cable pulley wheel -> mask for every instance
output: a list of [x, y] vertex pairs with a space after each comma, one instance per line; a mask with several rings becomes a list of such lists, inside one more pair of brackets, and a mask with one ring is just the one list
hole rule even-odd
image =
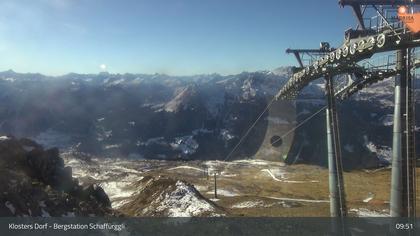
[[349, 53], [349, 47], [348, 46], [344, 46], [342, 50], [342, 55], [343, 57], [347, 57]]
[[363, 52], [366, 42], [365, 40], [362, 40], [358, 42], [357, 51], [361, 53], [362, 52]]
[[381, 48], [385, 45], [386, 41], [386, 36], [384, 34], [380, 34], [379, 36], [378, 34], [376, 46], [379, 48]]
[[351, 55], [354, 55], [356, 52], [357, 47], [358, 47], [356, 43], [354, 43], [350, 46], [349, 51]]
[[368, 40], [369, 45], [368, 49], [371, 50], [373, 49], [376, 43], [376, 41], [375, 37], [370, 37]]
[[332, 51], [329, 55], [329, 61], [333, 63], [335, 59], [335, 53], [333, 52]]
[[342, 53], [341, 49], [337, 49], [336, 52], [336, 59], [339, 60], [341, 59]]

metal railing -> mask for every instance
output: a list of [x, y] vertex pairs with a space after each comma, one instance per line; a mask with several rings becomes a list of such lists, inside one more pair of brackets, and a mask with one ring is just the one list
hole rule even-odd
[[396, 60], [395, 54], [389, 54], [383, 56], [370, 59], [366, 59], [361, 61], [357, 64], [363, 67], [366, 71], [371, 72], [381, 70], [386, 71], [395, 70]]

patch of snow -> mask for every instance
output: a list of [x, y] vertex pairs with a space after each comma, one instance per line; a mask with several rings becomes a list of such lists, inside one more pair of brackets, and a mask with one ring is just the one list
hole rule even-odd
[[129, 186], [134, 182], [139, 181], [143, 178], [136, 175], [130, 174], [123, 179], [115, 180], [117, 181], [109, 180], [100, 184], [100, 185], [108, 196], [111, 202], [111, 206], [116, 209], [120, 207], [125, 204], [127, 199], [136, 193], [136, 189]]
[[238, 174], [234, 174], [228, 173], [224, 171], [223, 171], [219, 174], [223, 177], [236, 177], [237, 175]]
[[105, 131], [105, 136], [106, 138], [110, 138], [112, 135], [113, 131], [111, 130], [107, 131]]
[[12, 83], [16, 81], [16, 79], [14, 78], [8, 77], [10, 78], [3, 78], [4, 81], [7, 81]]
[[[218, 188], [217, 191], [217, 195], [228, 197], [231, 197], [240, 196], [240, 194], [234, 191], [232, 191], [221, 189]], [[214, 190], [210, 191], [208, 191], [207, 194], [214, 194]]]
[[236, 137], [234, 136], [236, 135], [232, 135], [229, 130], [223, 129], [221, 129], [220, 134], [222, 136], [223, 140], [228, 141]]
[[181, 181], [177, 181], [175, 190], [171, 192], [166, 194], [161, 200], [161, 204], [155, 209], [158, 211], [163, 211], [168, 210], [168, 216], [173, 217], [188, 217], [197, 216], [203, 213], [207, 212], [211, 212], [215, 210], [213, 206], [209, 203], [204, 200], [198, 198], [196, 194], [192, 188]]
[[119, 148], [123, 145], [119, 144], [114, 144], [110, 145], [105, 145], [105, 147], [103, 148], [108, 149]]
[[318, 200], [306, 199], [290, 198], [271, 197], [267, 197], [267, 198], [279, 200], [286, 201], [302, 202], [319, 203], [328, 203], [331, 201], [327, 200]]
[[[319, 182], [315, 180], [309, 181], [304, 181], [290, 180], [286, 180], [285, 172], [284, 172], [279, 169], [269, 170], [271, 169], [263, 169], [260, 171], [265, 172], [267, 172], [271, 177], [275, 181], [286, 183], [305, 183], [310, 182], [314, 183]], [[273, 172], [274, 170], [276, 173], [275, 175]], [[276, 177], [279, 176], [279, 178]], [[280, 178], [282, 179], [279, 179]]]
[[231, 206], [231, 208], [241, 209], [244, 208], [249, 208], [264, 207], [264, 202], [262, 201], [247, 201], [243, 202], [237, 203]]
[[386, 163], [391, 163], [392, 155], [392, 149], [391, 147], [383, 146], [377, 146], [373, 143], [369, 141], [365, 140], [365, 144], [367, 149], [371, 152], [376, 154], [379, 159]]
[[393, 115], [391, 114], [387, 114], [389, 115], [386, 115], [382, 117], [381, 118], [380, 120], [383, 125], [386, 126], [392, 126], [393, 124]]
[[350, 208], [350, 212], [354, 212], [355, 213], [360, 217], [387, 217], [391, 216], [387, 213], [374, 211], [364, 208], [354, 209], [355, 208], [351, 209]]
[[268, 169], [263, 169], [260, 171], [265, 172], [267, 172], [273, 179], [274, 180], [279, 182], [290, 183], [304, 183], [311, 182], [315, 183], [316, 182], [320, 182], [315, 180], [307, 181], [300, 181], [286, 180], [285, 173], [277, 169], [277, 175], [280, 175], [280, 178], [283, 178], [279, 180], [275, 174], [273, 174], [272, 170]]
[[5, 141], [11, 139], [9, 137], [5, 136], [0, 136], [0, 141]]
[[285, 166], [285, 164], [281, 162], [273, 162], [264, 160], [256, 159], [247, 159], [243, 160], [236, 160], [231, 163], [236, 164], [243, 164], [253, 166]]
[[183, 108], [185, 108], [185, 104], [184, 104], [189, 96], [191, 95], [190, 93], [190, 89], [189, 87], [185, 87], [170, 101], [167, 103], [165, 105], [163, 110], [167, 112], [172, 113], [177, 112]]
[[178, 167], [174, 167], [167, 170], [171, 170], [184, 169], [190, 169], [199, 171], [204, 172], [204, 170], [196, 167], [188, 166], [176, 166]]
[[89, 177], [96, 181], [104, 190], [110, 199], [112, 207], [117, 208], [126, 203], [126, 199], [128, 198], [138, 190], [131, 184], [137, 182], [143, 178], [142, 174], [149, 165], [137, 160], [133, 160], [110, 158], [105, 158], [101, 159], [93, 158], [88, 162], [70, 157], [63, 157], [66, 165], [72, 167], [72, 173], [74, 178], [84, 178]]
[[170, 143], [171, 147], [175, 150], [179, 150], [180, 151], [184, 154], [187, 155], [194, 154], [198, 148], [199, 146], [199, 145], [196, 140], [193, 139], [193, 136], [185, 136], [183, 137], [178, 137], [177, 139], [176, 137], [174, 142]]
[[209, 175], [211, 176], [215, 175], [213, 174], [219, 175], [219, 171], [218, 170], [223, 167], [221, 166], [229, 165], [229, 162], [227, 162], [216, 160], [211, 160], [213, 161], [208, 161], [204, 162], [204, 164], [206, 167]]
[[111, 130], [106, 131], [108, 130], [106, 130], [102, 127], [98, 126], [97, 139], [99, 141], [103, 141], [111, 137], [112, 137], [112, 135], [113, 131]]
[[51, 217], [49, 213], [42, 208], [41, 209], [41, 213], [42, 211], [41, 217]]
[[374, 194], [373, 193], [369, 193], [367, 198], [364, 199], [363, 202], [366, 203], [370, 202], [374, 197]]
[[109, 197], [113, 199], [123, 197], [130, 197], [134, 191], [122, 191], [122, 187], [123, 188], [127, 186], [127, 184], [119, 181], [117, 182], [105, 182], [100, 184], [100, 185], [108, 195]]
[[242, 97], [244, 100], [248, 100], [256, 96], [258, 90], [254, 88], [253, 88], [252, 84], [252, 80], [248, 79], [246, 80], [245, 80], [241, 88], [243, 92]]
[[[267, 169], [263, 169], [260, 171], [265, 172], [266, 172], [276, 181], [282, 182], [284, 181], [279, 179], [270, 171], [272, 170]], [[284, 174], [281, 174], [280, 178], [285, 178]]]
[[5, 205], [10, 211], [13, 215], [16, 213], [16, 210], [12, 203], [8, 201], [7, 202], [6, 200]]
[[122, 78], [111, 82], [106, 81], [107, 85], [109, 86], [113, 86], [118, 85], [126, 81], [125, 80], [125, 79]]
[[80, 163], [82, 162], [78, 159], [72, 159], [68, 161], [67, 164], [68, 165], [82, 164]]

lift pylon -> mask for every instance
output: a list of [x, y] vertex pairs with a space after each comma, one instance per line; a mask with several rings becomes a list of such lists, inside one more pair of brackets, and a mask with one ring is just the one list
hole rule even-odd
[[338, 117], [336, 107], [334, 92], [333, 80], [331, 76], [326, 76], [326, 90], [327, 108], [326, 112], [327, 138], [328, 158], [329, 176], [330, 204], [330, 212], [332, 217], [344, 217], [347, 215], [345, 197], [343, 174], [340, 139], [339, 138]]
[[410, 55], [410, 49], [397, 50], [397, 71], [399, 74], [395, 79], [395, 96], [394, 115], [393, 138], [392, 174], [391, 179], [391, 188], [390, 213], [392, 217], [415, 217], [415, 174], [416, 162], [414, 138], [413, 112], [412, 95], [412, 85]]

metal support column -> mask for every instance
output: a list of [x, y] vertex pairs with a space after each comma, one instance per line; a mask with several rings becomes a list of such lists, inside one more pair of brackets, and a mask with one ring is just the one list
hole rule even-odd
[[405, 138], [406, 150], [404, 154], [407, 156], [407, 182], [408, 202], [407, 204], [408, 212], [407, 216], [413, 219], [416, 217], [416, 162], [415, 129], [415, 100], [414, 83], [411, 72], [412, 65], [411, 54], [411, 49], [407, 49], [406, 71], [407, 75], [406, 90], [406, 111], [405, 120], [406, 131]]
[[390, 211], [391, 217], [415, 217], [415, 167], [416, 167], [414, 138], [413, 101], [410, 59], [408, 48], [397, 51], [397, 63], [396, 67], [398, 74], [395, 79], [395, 97], [394, 114], [393, 137], [393, 150], [392, 165], [391, 188]]
[[339, 140], [338, 117], [336, 112], [336, 108], [334, 92], [333, 81], [331, 76], [326, 76], [326, 90], [327, 104], [328, 106], [326, 111], [327, 133], [328, 156], [329, 178], [330, 204], [330, 212], [332, 217], [345, 217], [347, 213], [345, 197], [342, 162], [340, 140]]
[[400, 217], [404, 215], [403, 210], [403, 205], [402, 194], [403, 190], [402, 175], [402, 158], [401, 145], [402, 139], [401, 116], [401, 81], [405, 74], [402, 70], [403, 68], [403, 63], [404, 51], [401, 50], [397, 52], [396, 68], [399, 73], [395, 78], [395, 88], [394, 111], [393, 131], [392, 164], [391, 184], [390, 215], [393, 217]]

